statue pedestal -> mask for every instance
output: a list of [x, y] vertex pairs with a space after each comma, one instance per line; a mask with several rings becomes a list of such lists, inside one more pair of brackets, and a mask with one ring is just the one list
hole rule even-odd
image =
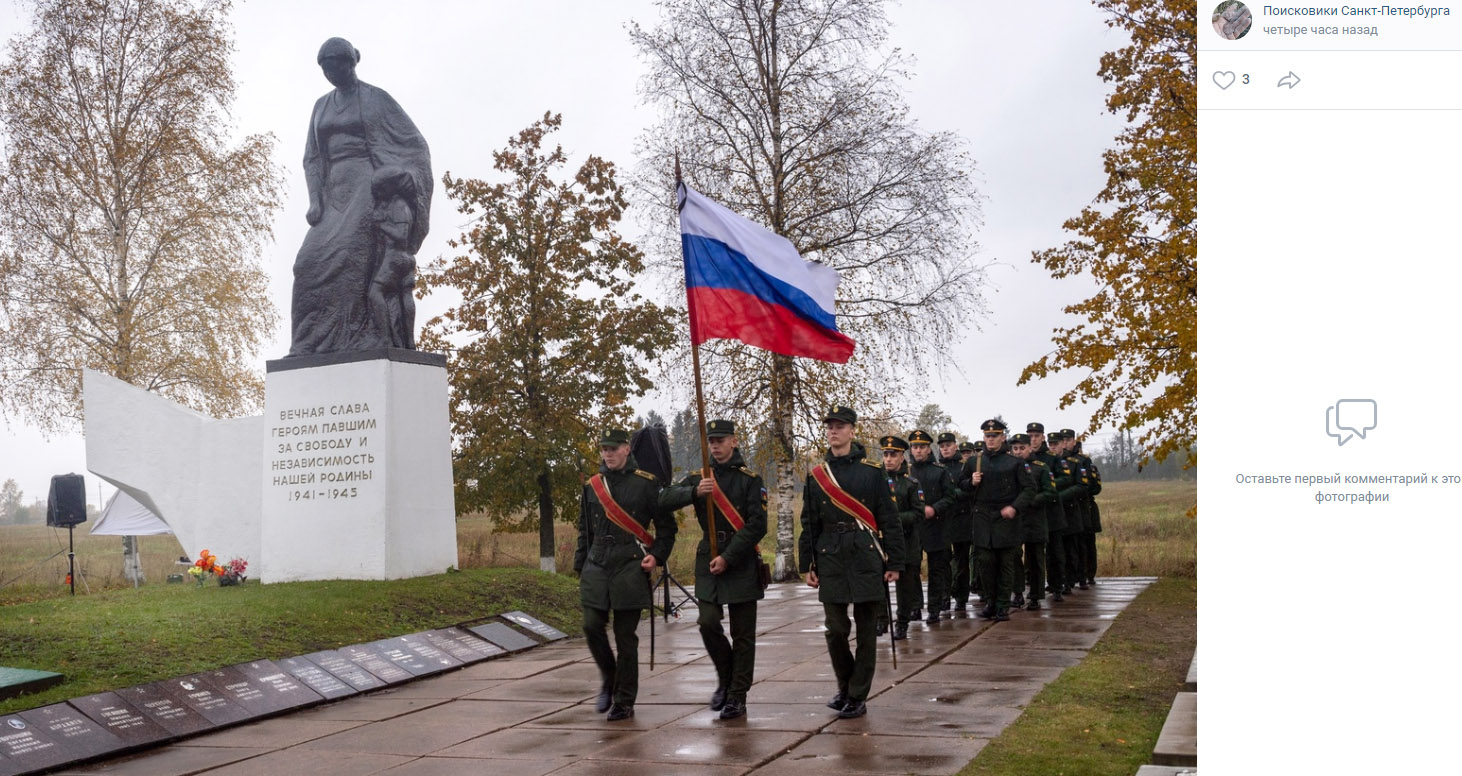
[[457, 564], [456, 536], [445, 358], [439, 355], [398, 349], [290, 358], [268, 362], [265, 399], [262, 498], [263, 583], [323, 579], [391, 579], [437, 574]]

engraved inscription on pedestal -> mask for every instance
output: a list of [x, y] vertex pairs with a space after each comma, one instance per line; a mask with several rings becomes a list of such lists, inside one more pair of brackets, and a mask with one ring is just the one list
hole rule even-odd
[[506, 624], [497, 622], [471, 626], [467, 629], [508, 652], [517, 652], [537, 646], [539, 642], [515, 630]]
[[513, 611], [500, 615], [505, 619], [543, 638], [547, 641], [554, 641], [567, 638], [567, 634], [521, 611]]
[[362, 644], [343, 647], [338, 651], [357, 665], [366, 670], [387, 684], [397, 684], [411, 679], [415, 675], [407, 670], [398, 666], [382, 654], [381, 650], [374, 644]]
[[[58, 759], [44, 763], [28, 763], [21, 757], [20, 762], [28, 767], [38, 768], [95, 757], [124, 749], [127, 745], [122, 739], [114, 735], [67, 703], [60, 703], [20, 712], [18, 716], [38, 729], [58, 745], [52, 752]], [[10, 726], [0, 723], [0, 730], [9, 730]]]
[[170, 692], [165, 682], [146, 685], [118, 690], [117, 694], [173, 735], [187, 735], [211, 729], [214, 725]]
[[129, 747], [140, 746], [171, 738], [171, 734], [161, 726], [154, 722], [121, 696], [113, 692], [106, 692], [70, 700], [70, 704], [112, 734], [118, 737]]
[[367, 401], [347, 401], [334, 404], [278, 408], [267, 418], [269, 441], [266, 451], [266, 502], [272, 497], [286, 503], [298, 502], [348, 504], [358, 501], [365, 495], [363, 487], [379, 481], [378, 461], [382, 453], [377, 442], [378, 420]]
[[432, 644], [452, 655], [465, 664], [487, 659], [507, 653], [500, 647], [455, 627], [427, 631], [424, 635]]
[[331, 700], [357, 694], [356, 690], [305, 658], [297, 657], [277, 661], [278, 664], [319, 695]]
[[255, 716], [244, 707], [232, 701], [221, 689], [217, 687], [201, 673], [162, 683], [167, 685], [174, 695], [215, 725], [229, 725]]
[[270, 702], [286, 709], [312, 704], [323, 700], [321, 696], [302, 684], [286, 671], [271, 661], [255, 661], [230, 667], [243, 674], [263, 690]]
[[387, 685], [381, 679], [334, 650], [326, 650], [303, 656], [358, 691], [367, 691]]

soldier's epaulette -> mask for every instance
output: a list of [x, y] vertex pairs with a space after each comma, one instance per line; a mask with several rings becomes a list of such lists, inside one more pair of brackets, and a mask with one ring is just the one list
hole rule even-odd
[[738, 467], [741, 472], [749, 476], [754, 477], [758, 476], [755, 472], [744, 466], [740, 466], [742, 467]]
[[658, 482], [658, 478], [652, 473], [637, 468], [634, 472], [637, 475], [654, 482]]
[[860, 462], [868, 466], [876, 469], [883, 470], [884, 468], [883, 463], [878, 463], [864, 459], [860, 459]]
[[1042, 467], [1046, 467], [1047, 465], [1046, 463], [1037, 459], [1033, 459], [1028, 462], [1028, 464], [1036, 465]]

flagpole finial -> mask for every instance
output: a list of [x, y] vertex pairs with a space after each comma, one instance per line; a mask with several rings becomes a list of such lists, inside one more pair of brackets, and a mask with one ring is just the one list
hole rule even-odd
[[679, 186], [682, 182], [682, 175], [680, 161], [678, 151], [674, 154], [674, 168], [676, 185]]

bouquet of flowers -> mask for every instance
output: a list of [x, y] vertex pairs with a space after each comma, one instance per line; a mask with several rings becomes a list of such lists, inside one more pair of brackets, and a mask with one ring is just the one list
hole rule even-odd
[[219, 583], [223, 586], [242, 584], [246, 580], [247, 561], [241, 558], [236, 557], [229, 560], [220, 576]]
[[199, 559], [189, 568], [188, 573], [194, 576], [199, 587], [203, 586], [206, 575], [214, 575], [221, 576], [225, 573], [225, 569], [217, 563], [217, 557], [205, 548], [201, 551]]

